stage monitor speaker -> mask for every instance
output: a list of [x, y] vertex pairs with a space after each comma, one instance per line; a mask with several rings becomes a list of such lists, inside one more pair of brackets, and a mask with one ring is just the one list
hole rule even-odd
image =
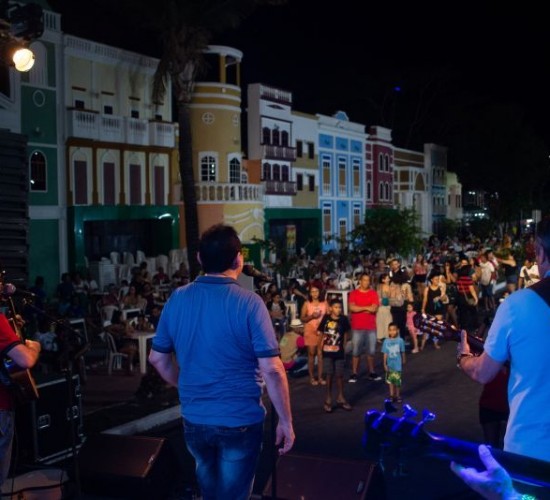
[[[280, 500], [312, 500], [327, 499], [350, 500], [382, 500], [386, 498], [385, 484], [382, 471], [376, 463], [370, 461], [344, 460], [328, 457], [293, 454], [282, 455], [278, 460], [275, 472], [275, 499]], [[273, 499], [272, 476], [267, 483], [263, 492], [263, 499]]]
[[78, 462], [82, 488], [84, 492], [103, 495], [110, 497], [134, 499], [163, 499], [168, 497], [170, 488], [174, 486], [178, 462], [166, 439], [142, 436], [126, 436], [106, 434], [99, 434], [93, 436], [85, 442], [79, 453]]

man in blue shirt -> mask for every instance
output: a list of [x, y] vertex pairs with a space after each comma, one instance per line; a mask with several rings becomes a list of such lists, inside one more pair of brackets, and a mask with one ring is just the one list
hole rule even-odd
[[288, 384], [271, 320], [265, 304], [258, 295], [241, 287], [236, 280], [244, 267], [240, 240], [232, 226], [214, 225], [203, 233], [200, 240], [198, 258], [205, 274], [193, 282], [174, 291], [163, 309], [149, 359], [164, 380], [178, 388], [183, 418], [186, 446], [195, 459], [197, 479], [204, 499], [249, 499], [263, 436], [263, 423], [266, 412], [261, 400], [263, 383], [259, 382], [258, 369], [279, 418], [276, 433], [276, 444], [281, 444], [280, 453], [285, 453], [291, 449], [294, 439]]

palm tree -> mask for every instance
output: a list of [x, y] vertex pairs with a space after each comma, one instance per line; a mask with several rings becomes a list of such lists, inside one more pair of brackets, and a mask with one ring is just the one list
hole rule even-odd
[[204, 52], [214, 35], [230, 29], [234, 29], [260, 5], [283, 5], [287, 0], [158, 0], [154, 2], [147, 0], [134, 0], [128, 4], [128, 11], [133, 13], [137, 23], [152, 32], [160, 35], [161, 51], [160, 61], [155, 74], [153, 89], [153, 102], [162, 102], [166, 89], [166, 83], [171, 79], [174, 98], [176, 104], [179, 128], [179, 166], [185, 215], [185, 230], [189, 263], [190, 278], [193, 279], [199, 274], [200, 268], [196, 257], [198, 249], [199, 231], [195, 183], [192, 156], [192, 135], [189, 106], [191, 102], [196, 78], [200, 76], [205, 66]]

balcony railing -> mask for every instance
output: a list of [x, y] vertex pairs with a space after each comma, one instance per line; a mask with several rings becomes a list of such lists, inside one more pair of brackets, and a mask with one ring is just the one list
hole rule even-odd
[[209, 182], [197, 183], [196, 189], [198, 202], [241, 202], [263, 202], [263, 186], [254, 184], [221, 183]]
[[288, 147], [284, 146], [268, 145], [262, 145], [262, 157], [266, 159], [275, 159], [291, 161], [296, 161], [296, 148]]
[[114, 115], [102, 115], [93, 111], [72, 108], [67, 110], [68, 137], [77, 137], [108, 142], [158, 146], [170, 148], [175, 147], [175, 123], [152, 121]]
[[269, 180], [264, 181], [266, 195], [296, 195], [297, 189], [296, 182]]
[[168, 147], [172, 148], [175, 147], [175, 124], [166, 122], [156, 122], [154, 121], [149, 123], [150, 140], [150, 144], [155, 146]]

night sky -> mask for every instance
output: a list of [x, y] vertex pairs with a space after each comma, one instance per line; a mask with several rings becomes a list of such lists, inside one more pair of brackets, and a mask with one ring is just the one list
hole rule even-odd
[[[537, 3], [529, 2], [506, 5], [481, 1], [456, 3], [428, 1], [361, 2], [350, 0], [326, 3], [310, 0], [292, 0], [285, 6], [260, 8], [235, 31], [213, 38], [211, 43], [230, 45], [244, 51], [242, 70], [243, 84], [260, 82], [292, 91], [295, 110], [332, 115], [337, 110], [344, 110], [352, 120], [367, 125], [381, 125], [392, 128], [394, 143], [400, 147], [421, 148], [424, 142], [434, 142], [452, 147], [467, 113], [470, 120], [482, 109], [492, 105], [512, 104], [525, 113], [525, 124], [550, 148], [549, 102], [550, 64], [546, 17]], [[103, 1], [50, 0], [50, 4], [63, 15], [63, 30], [71, 34], [155, 55], [154, 37], [147, 37], [133, 26], [124, 26], [125, 19], [120, 11], [113, 23]], [[90, 8], [83, 18], [83, 7], [100, 3], [102, 8]], [[116, 9], [116, 1], [110, 4]]]

